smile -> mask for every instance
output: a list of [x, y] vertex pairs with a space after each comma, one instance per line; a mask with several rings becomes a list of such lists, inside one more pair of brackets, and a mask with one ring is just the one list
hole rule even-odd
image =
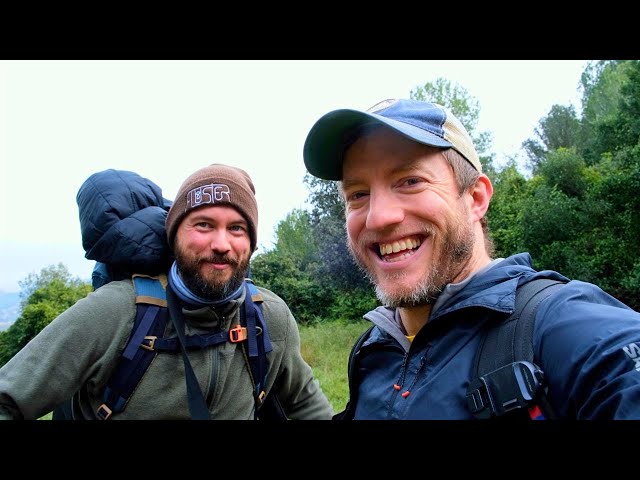
[[386, 261], [396, 261], [407, 257], [413, 255], [415, 250], [420, 246], [422, 242], [420, 238], [416, 236], [412, 236], [388, 243], [378, 243], [380, 257]]

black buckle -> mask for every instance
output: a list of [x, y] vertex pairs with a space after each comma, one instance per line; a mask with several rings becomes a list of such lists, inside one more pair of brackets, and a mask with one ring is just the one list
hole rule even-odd
[[468, 407], [477, 419], [488, 419], [496, 416], [500, 416], [515, 410], [528, 409], [534, 405], [541, 390], [544, 376], [542, 370], [530, 362], [518, 361], [502, 367], [476, 379], [469, 385], [466, 395]]

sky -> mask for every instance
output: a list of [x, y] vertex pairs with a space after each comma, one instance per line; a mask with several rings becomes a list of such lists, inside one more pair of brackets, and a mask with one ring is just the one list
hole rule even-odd
[[276, 226], [293, 208], [306, 208], [308, 191], [303, 182], [305, 171], [302, 152], [307, 133], [320, 116], [339, 108], [365, 109], [387, 98], [406, 98], [417, 87], [442, 77], [462, 87], [479, 102], [480, 112], [477, 131], [491, 131], [497, 166], [513, 157], [522, 159], [521, 143], [534, 135], [534, 129], [554, 104], [574, 105], [580, 113], [579, 82], [586, 60], [431, 60], [374, 61], [332, 60], [0, 60], [0, 292], [19, 292], [19, 282], [48, 266], [63, 263], [73, 275], [88, 280], [95, 263], [84, 258], [76, 200], [77, 190], [91, 174], [110, 168], [133, 171], [160, 185], [166, 198], [173, 199], [183, 180], [198, 169], [212, 163], [227, 163], [247, 170], [254, 182], [259, 211], [258, 253], [272, 248]]

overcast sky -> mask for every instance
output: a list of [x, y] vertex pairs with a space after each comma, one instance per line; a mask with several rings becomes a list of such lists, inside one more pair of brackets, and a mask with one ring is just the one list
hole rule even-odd
[[173, 199], [182, 181], [197, 169], [216, 162], [233, 164], [246, 170], [254, 180], [259, 208], [258, 244], [261, 252], [272, 246], [275, 226], [293, 209], [304, 207], [308, 192], [303, 183], [305, 171], [301, 153], [307, 132], [319, 117], [336, 108], [365, 109], [386, 98], [408, 97], [412, 89], [441, 77], [464, 87], [481, 105], [478, 131], [491, 131], [498, 162], [518, 154], [522, 142], [533, 135], [534, 128], [555, 104], [580, 106], [579, 79], [587, 61], [479, 61], [213, 61], [0, 61], [0, 291], [19, 291], [18, 282], [47, 266], [63, 262], [72, 274], [88, 280], [95, 262], [84, 259], [75, 195], [85, 179], [93, 173], [110, 168], [134, 171], [160, 185], [166, 198]]

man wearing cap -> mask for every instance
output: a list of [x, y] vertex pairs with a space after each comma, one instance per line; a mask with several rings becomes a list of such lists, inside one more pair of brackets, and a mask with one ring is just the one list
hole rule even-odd
[[[221, 332], [223, 337], [240, 323], [241, 310], [249, 295], [244, 276], [257, 243], [258, 209], [252, 180], [243, 169], [215, 163], [195, 172], [183, 182], [166, 218], [166, 238], [176, 258], [165, 278], [170, 315], [181, 317], [184, 334], [204, 338]], [[19, 419], [39, 418], [76, 393], [76, 416], [88, 419], [100, 418], [104, 386], [111, 376], [131, 333], [136, 311], [134, 286], [130, 278], [106, 283], [57, 317], [0, 370], [0, 418]], [[207, 348], [182, 350], [187, 359], [177, 353], [157, 354], [123, 410], [109, 415], [113, 419], [194, 419], [192, 403], [203, 402], [205, 419], [253, 419], [256, 410], [255, 381], [241, 342], [229, 341]], [[258, 288], [266, 329], [258, 333], [269, 337], [270, 343], [265, 342], [268, 364], [264, 390], [267, 399], [276, 394], [287, 419], [330, 419], [333, 412], [310, 367], [302, 358], [296, 321], [284, 301], [269, 290]], [[179, 323], [169, 321], [164, 339], [179, 336]], [[195, 375], [196, 385], [188, 383], [188, 367]]]
[[528, 252], [495, 259], [486, 217], [493, 190], [467, 131], [448, 109], [432, 103], [404, 99], [384, 101], [366, 111], [343, 109], [327, 113], [312, 126], [304, 145], [304, 161], [309, 173], [322, 179], [338, 181], [345, 207], [348, 244], [353, 257], [372, 282], [382, 305], [363, 316], [375, 326], [358, 350], [349, 379], [351, 401], [336, 419], [474, 419], [466, 391], [474, 377], [474, 365], [486, 325], [505, 319], [515, 310], [516, 288], [539, 278], [558, 280], [563, 284], [537, 306], [532, 340], [535, 365], [543, 372], [538, 380], [545, 381], [551, 408], [559, 418], [582, 419], [640, 419], [640, 314], [591, 284], [569, 279], [554, 271], [534, 271]]

